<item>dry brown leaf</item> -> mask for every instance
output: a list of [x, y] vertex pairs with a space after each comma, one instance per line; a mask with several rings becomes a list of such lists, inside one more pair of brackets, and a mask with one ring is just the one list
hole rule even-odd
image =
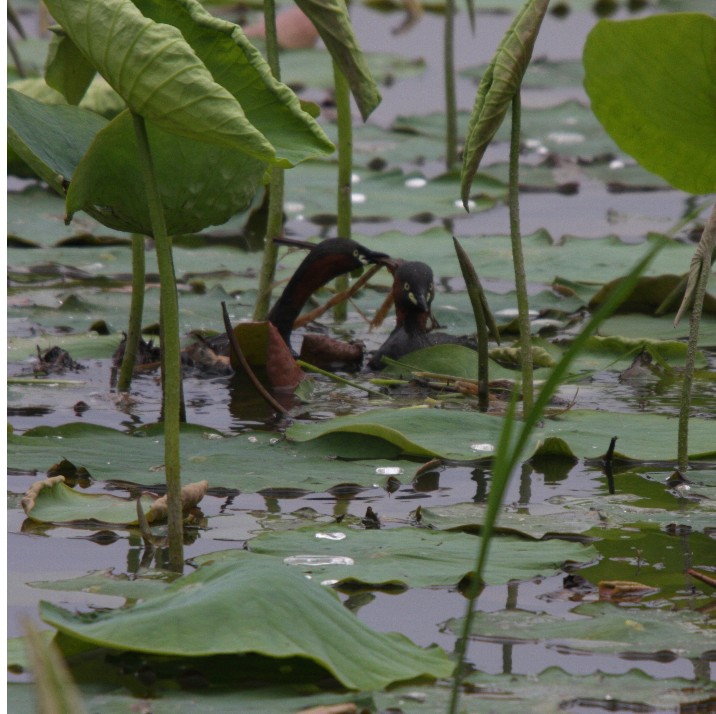
[[[195, 483], [188, 484], [181, 489], [182, 512], [185, 513], [196, 506], [201, 501], [208, 490], [209, 484], [207, 480], [203, 480]], [[156, 499], [145, 516], [149, 523], [159, 520], [166, 519], [168, 510], [167, 507], [167, 497], [166, 495]]]
[[614, 580], [615, 581], [602, 581], [598, 582], [599, 600], [637, 600], [658, 591], [658, 589], [638, 582]]
[[324, 705], [301, 710], [296, 714], [357, 714], [358, 710], [355, 703], [350, 702], [346, 703], [331, 705]]
[[266, 351], [266, 374], [271, 387], [275, 389], [287, 389], [292, 390], [305, 379], [305, 374], [296, 362], [289, 348], [274, 325], [268, 322], [268, 341]]
[[25, 493], [21, 501], [21, 505], [26, 515], [29, 515], [35, 504], [38, 494], [45, 488], [51, 488], [58, 483], [65, 483], [65, 477], [60, 475], [48, 478], [34, 483]]

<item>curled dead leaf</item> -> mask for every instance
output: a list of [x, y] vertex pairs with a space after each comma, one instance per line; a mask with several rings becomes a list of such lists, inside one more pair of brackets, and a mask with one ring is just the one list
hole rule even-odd
[[598, 582], [599, 600], [637, 600], [654, 593], [659, 589], [638, 582], [613, 580], [615, 581], [602, 581]]
[[65, 477], [60, 475], [48, 478], [34, 483], [25, 493], [21, 501], [21, 505], [26, 515], [29, 515], [35, 504], [38, 495], [44, 488], [51, 488], [58, 483], [65, 483]]
[[[209, 484], [207, 480], [203, 480], [195, 483], [188, 484], [181, 489], [182, 512], [185, 513], [196, 506], [203, 498], [208, 490]], [[146, 514], [146, 519], [149, 523], [167, 518], [167, 498], [166, 495], [157, 499]]]
[[358, 710], [356, 704], [351, 702], [313, 707], [299, 711], [297, 714], [357, 714]]

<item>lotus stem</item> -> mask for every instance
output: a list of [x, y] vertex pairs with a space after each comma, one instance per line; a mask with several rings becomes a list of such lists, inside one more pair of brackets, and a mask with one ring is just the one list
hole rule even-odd
[[445, 9], [444, 32], [444, 68], [446, 115], [446, 151], [445, 164], [448, 171], [453, 170], [457, 162], [457, 108], [454, 63], [454, 34], [455, 0], [447, 0]]
[[691, 266], [690, 274], [694, 275], [697, 270], [698, 274], [694, 290], [686, 289], [684, 300], [675, 320], [676, 324], [693, 296], [693, 302], [691, 306], [690, 323], [686, 362], [683, 379], [678, 428], [677, 447], [677, 457], [678, 469], [683, 472], [688, 468], [688, 423], [691, 404], [691, 396], [700, 324], [707, 284], [710, 277], [712, 258], [716, 245], [716, 205], [715, 205], [705, 226]]
[[145, 284], [145, 253], [144, 236], [136, 234], [132, 235], [132, 290], [128, 326], [124, 353], [117, 386], [118, 392], [129, 392], [136, 362], [136, 357], [141, 337], [141, 330], [143, 315]]
[[162, 203], [157, 184], [145, 122], [142, 116], [132, 113], [134, 127], [138, 148], [140, 166], [146, 191], [160, 277], [160, 305], [161, 345], [164, 367], [162, 380], [165, 457], [165, 474], [168, 508], [168, 539], [169, 569], [179, 572], [183, 571], [183, 519], [181, 497], [180, 452], [181, 384], [182, 379], [181, 366], [178, 303], [171, 240], [167, 233]]
[[[350, 239], [352, 235], [352, 173], [353, 165], [352, 161], [353, 139], [350, 88], [348, 81], [334, 60], [333, 66], [334, 72], [335, 98], [337, 111], [338, 149], [337, 236]], [[345, 321], [347, 314], [347, 305], [343, 303], [338, 303], [333, 310], [334, 319], [340, 322]], [[335, 284], [337, 292], [344, 292], [348, 287], [348, 278], [346, 274], [337, 278]]]
[[488, 348], [488, 329], [484, 306], [486, 302], [483, 290], [474, 267], [467, 254], [454, 236], [453, 238], [454, 244], [459, 261], [462, 273], [466, 283], [476, 325], [478, 350], [478, 409], [484, 413], [489, 408], [489, 371]]
[[[281, 236], [283, 232], [284, 170], [273, 165], [270, 174], [268, 214], [263, 257], [259, 281], [258, 293], [253, 315], [254, 321], [263, 321], [267, 319], [271, 300], [271, 291], [274, 280], [278, 249], [273, 239]], [[280, 81], [280, 70], [279, 51], [276, 26], [276, 10], [274, 0], [264, 0], [264, 12], [265, 36], [268, 64], [275, 78]]]
[[533, 365], [529, 314], [529, 305], [524, 258], [521, 241], [519, 203], [519, 163], [521, 112], [521, 100], [519, 89], [512, 100], [512, 117], [509, 168], [509, 214], [518, 314], [522, 368], [523, 415], [528, 414], [534, 405]]

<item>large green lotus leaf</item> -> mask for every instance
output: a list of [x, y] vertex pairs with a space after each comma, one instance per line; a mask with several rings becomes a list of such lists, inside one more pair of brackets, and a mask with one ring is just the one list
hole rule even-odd
[[[626, 337], [619, 335], [613, 336], [594, 336], [589, 339], [584, 349], [572, 363], [571, 370], [573, 374], [588, 372], [596, 372], [609, 369], [614, 370], [624, 370], [644, 348], [652, 355], [674, 367], [683, 366], [685, 362], [687, 347], [685, 343], [674, 340], [658, 340], [647, 337]], [[703, 353], [699, 352], [696, 357], [698, 366], [706, 365]], [[662, 369], [655, 365], [653, 379], [657, 380]]]
[[[648, 339], [670, 340], [688, 337], [688, 327], [681, 323], [675, 328], [673, 324], [673, 317], [667, 316], [659, 318], [643, 314], [630, 314], [626, 315], [616, 315], [609, 318], [600, 325], [599, 334], [605, 337], [617, 337], [627, 335], [633, 339]], [[699, 347], [716, 347], [716, 318], [703, 314], [700, 324], [699, 333]]]
[[8, 142], [14, 151], [44, 180], [61, 195], [65, 192], [63, 184], [71, 178], [78, 164], [99, 131], [108, 123], [103, 117], [78, 107], [59, 104], [47, 105], [11, 89], [7, 93]]
[[45, 69], [45, 78], [48, 84], [63, 95], [69, 104], [77, 105], [85, 94], [96, 73], [95, 69], [85, 58], [74, 43], [65, 35], [60, 36], [55, 35], [51, 38]]
[[334, 148], [317, 122], [303, 110], [297, 97], [287, 86], [275, 80], [267, 63], [237, 25], [209, 14], [198, 1], [190, 0], [168, 3], [157, 0], [136, 0], [136, 4], [146, 16], [160, 23], [167, 23], [179, 29], [188, 44], [212, 74], [215, 82], [225, 88], [239, 102], [248, 122], [265, 136], [275, 149], [280, 165], [291, 166], [311, 156], [319, 156], [333, 152]]
[[[685, 502], [681, 511], [677, 505], [672, 512], [672, 520], [659, 519], [659, 514], [643, 514], [640, 522], [616, 528], [596, 529], [587, 535], [595, 535], [600, 539], [594, 544], [601, 557], [579, 573], [590, 583], [599, 583], [603, 581], [636, 581], [654, 591], [645, 595], [645, 604], [655, 607], [669, 603], [673, 606], [681, 600], [686, 588], [691, 592], [693, 610], [708, 603], [712, 593], [711, 587], [686, 576], [684, 571], [690, 567], [705, 573], [712, 572], [716, 562], [712, 538], [709, 532], [713, 525], [716, 509], [707, 506], [700, 508], [694, 503]], [[617, 501], [612, 501], [609, 508], [604, 510], [605, 520], [615, 515], [614, 521], [625, 518], [617, 513]], [[688, 539], [688, 552], [680, 546], [684, 539]]]
[[[682, 678], [660, 679], [636, 669], [620, 674], [606, 674], [600, 670], [585, 676], [553, 667], [540, 671], [541, 663], [532, 658], [528, 664], [529, 674], [522, 675], [512, 672], [497, 675], [475, 670], [464, 678], [471, 685], [461, 695], [460, 702], [461, 710], [467, 712], [498, 712], [502, 714], [552, 714], [573, 708], [576, 703], [588, 703], [591, 708], [598, 711], [678, 711], [693, 702], [697, 712], [699, 705], [708, 707], [713, 695], [711, 683]], [[378, 711], [389, 711], [393, 708], [399, 709], [402, 714], [424, 714], [426, 710], [437, 712], [447, 711], [450, 694], [449, 686], [400, 687], [374, 694]]]
[[275, 148], [250, 122], [235, 97], [215, 81], [210, 71], [198, 57], [177, 28], [145, 17], [131, 1], [97, 0], [82, 4], [65, 0], [49, 0], [48, 9], [88, 60], [127, 103], [130, 109], [168, 131], [201, 141], [211, 142], [241, 150], [261, 160], [270, 162], [276, 159]]
[[[691, 486], [694, 492], [702, 495], [698, 500], [678, 499], [660, 483], [654, 484], [661, 493], [663, 502], [653, 503], [634, 493], [623, 493], [626, 475], [621, 474], [617, 476], [620, 493], [601, 495], [595, 498], [560, 496], [546, 502], [525, 504], [516, 510], [512, 507], [503, 508], [497, 520], [497, 528], [518, 532], [534, 538], [541, 538], [548, 534], [561, 533], [589, 534], [590, 536], [607, 537], [606, 530], [641, 524], [663, 527], [673, 524], [687, 526], [696, 532], [709, 528], [716, 517], [716, 507], [711, 499], [712, 490], [701, 486]], [[429, 526], [444, 530], [454, 530], [479, 533], [484, 520], [485, 506], [477, 503], [464, 503], [422, 509], [422, 522]], [[624, 531], [619, 531], [617, 537], [623, 537]], [[654, 539], [653, 534], [647, 534], [648, 538]]]
[[[209, 225], [221, 224], [250, 204], [267, 165], [238, 149], [180, 136], [163, 130], [151, 122], [146, 122], [157, 183], [163, 206], [167, 230], [170, 235], [198, 231]], [[152, 228], [146, 191], [142, 181], [137, 179], [141, 172], [132, 118], [129, 112], [124, 111], [99, 132], [74, 172], [67, 196], [67, 212], [70, 219], [78, 210], [85, 210], [109, 227], [127, 232], [152, 235]]]
[[708, 193], [716, 190], [716, 133], [714, 129], [714, 113], [716, 109], [716, 79], [712, 68], [716, 65], [716, 19], [706, 14], [670, 13], [641, 19], [619, 22], [603, 20], [589, 34], [584, 48], [585, 84], [595, 114], [618, 144], [648, 169], [663, 176], [675, 187], [693, 193]]
[[[355, 701], [358, 707], [370, 712], [373, 707], [371, 695], [360, 693], [311, 693], [307, 683], [290, 685], [276, 684], [259, 688], [252, 686], [246, 689], [210, 687], [203, 689], [192, 689], [190, 695], [182, 689], [168, 687], [164, 690], [159, 683], [153, 686], [153, 692], [157, 694], [151, 705], [153, 714], [193, 714], [198, 710], [205, 714], [226, 714], [231, 711], [246, 714], [294, 714], [300, 710], [331, 711], [330, 707]], [[93, 679], [79, 682], [78, 686], [87, 711], [119, 714], [132, 711], [140, 700], [125, 689], [118, 688], [115, 681], [96, 668], [92, 671]], [[35, 685], [10, 682], [8, 686], [8, 708], [15, 714], [36, 714], [35, 697]], [[292, 661], [292, 673], [296, 669]]]
[[[643, 654], [645, 659], [657, 651], [670, 650], [685, 658], [698, 658], [705, 652], [716, 647], [716, 630], [706, 615], [686, 609], [672, 610], [649, 608], [625, 608], [606, 602], [584, 604], [572, 611], [582, 616], [579, 620], [520, 610], [504, 610], [497, 612], [476, 612], [472, 634], [479, 638], [507, 638], [510, 642], [523, 641], [547, 640], [594, 652]], [[450, 620], [448, 625], [453, 632], [460, 632], [461, 620]]]
[[364, 122], [381, 101], [380, 93], [361, 50], [351, 23], [346, 4], [340, 0], [295, 0], [298, 6], [313, 23], [330, 53], [334, 62], [347, 81]]
[[[275, 440], [271, 434], [259, 432], [224, 438], [212, 430], [187, 425], [182, 432], [182, 483], [204, 479], [210, 473], [210, 487], [238, 488], [243, 492], [254, 492], [269, 489], [287, 488], [309, 492], [322, 492], [337, 485], [348, 483], [369, 489], [382, 479], [380, 469], [399, 466], [407, 474], [413, 473], [416, 464], [394, 458], [398, 451], [383, 440], [356, 440], [349, 435], [320, 444], [297, 445]], [[9, 434], [8, 439], [8, 464], [17, 469], [34, 469], [43, 472], [63, 457], [78, 466], [83, 466], [98, 480], [119, 480], [150, 486], [163, 483], [164, 443], [160, 428], [152, 427], [132, 436], [116, 430], [91, 424], [74, 423], [56, 427], [38, 427], [21, 435]], [[336, 461], [337, 453], [350, 460], [363, 456], [361, 461]]]
[[[398, 364], [388, 366], [382, 370], [381, 376], [394, 375], [410, 376], [411, 372], [417, 372], [421, 371], [453, 376], [458, 378], [477, 379], [477, 355], [476, 351], [465, 346], [464, 345], [438, 345], [422, 349], [409, 354], [400, 359]], [[515, 379], [516, 372], [506, 369], [490, 359], [489, 364], [489, 373], [490, 379]]]
[[[484, 445], [497, 443], [502, 424], [502, 418], [475, 412], [410, 407], [401, 409], [378, 409], [315, 423], [295, 423], [285, 432], [289, 439], [302, 442], [336, 432], [346, 432], [378, 437], [397, 445], [406, 455], [461, 460], [488, 458]], [[523, 456], [544, 455], [561, 451], [554, 443], [544, 450], [537, 445], [550, 437], [566, 442], [572, 453], [581, 458], [598, 458], [605, 453], [613, 435], [619, 436], [618, 453], [626, 458], [642, 461], [670, 461], [676, 459], [677, 435], [675, 421], [658, 415], [571, 410], [558, 417], [545, 420], [541, 427], [533, 431]], [[710, 458], [716, 454], [712, 420], [695, 418], [690, 421], [689, 447], [691, 458]], [[476, 442], [482, 447], [478, 450], [471, 448]]]
[[[109, 525], [137, 525], [137, 501], [106, 494], [82, 493], [61, 482], [56, 482], [52, 486], [44, 488], [39, 492], [28, 515], [34, 521], [48, 523], [97, 523]], [[145, 513], [150, 509], [155, 498], [146, 494], [142, 499], [142, 507]]]
[[[35, 288], [25, 293], [14, 290], [8, 305], [8, 318], [23, 318], [42, 325], [46, 329], [54, 327], [72, 328], [76, 334], [57, 336], [67, 350], [72, 351], [71, 345], [85, 342], [85, 334], [97, 320], [104, 320], [111, 332], [119, 333], [126, 328], [126, 321], [132, 295], [128, 289], [90, 289], [88, 285], [81, 291], [60, 292]], [[238, 298], [230, 295], [220, 287], [207, 290], [206, 294], [180, 293], [179, 312], [183, 330], [218, 330], [222, 329], [220, 302], [226, 301], [233, 320], [250, 318], [253, 302], [245, 303]], [[9, 331], [11, 338], [8, 345], [8, 353], [14, 362], [35, 353], [35, 344], [46, 345], [54, 340], [54, 336], [30, 339], [20, 338]], [[148, 325], [159, 319], [159, 288], [155, 287], [146, 290], [144, 308], [144, 324]], [[91, 346], [92, 357], [106, 357], [113, 353], [109, 351], [115, 343]], [[87, 335], [87, 346], [91, 345], [92, 336]], [[194, 341], [187, 337], [187, 343]]]
[[[512, 532], [535, 539], [539, 539], [556, 534], [580, 534], [601, 525], [598, 511], [571, 511], [558, 504], [546, 503], [520, 504], [519, 510], [512, 507], [503, 507], [497, 519], [497, 532]], [[462, 503], [450, 505], [425, 508], [421, 509], [421, 523], [432, 528], [470, 533], [479, 533], [484, 522], [486, 507], [481, 503]]]
[[[248, 546], [252, 552], [282, 558], [298, 556], [320, 556], [323, 561], [332, 558], [349, 558], [354, 562], [309, 564], [298, 562], [291, 567], [316, 579], [326, 579], [377, 586], [395, 585], [413, 587], [454, 586], [474, 569], [476, 552], [483, 542], [479, 536], [417, 528], [357, 529], [335, 525], [318, 528], [314, 526], [286, 531], [268, 531], [250, 540]], [[484, 575], [486, 583], [493, 585], [504, 584], [512, 580], [527, 580], [540, 575], [553, 575], [566, 562], [587, 563], [597, 555], [593, 547], [561, 540], [536, 541], [510, 536], [494, 538], [490, 545], [490, 556]], [[242, 557], [242, 551], [234, 550], [199, 556], [198, 562], [230, 560]]]
[[[19, 338], [15, 337], [8, 340], [8, 360], [18, 362], [37, 356], [37, 347], [43, 350], [56, 346], [68, 351], [75, 361], [80, 360], [98, 358], [108, 358], [113, 355], [121, 340], [121, 335], [99, 335], [93, 332], [70, 335], [35, 336], [30, 338]], [[59, 379], [66, 379], [83, 380], [82, 371], [65, 373]]]
[[[99, 237], [120, 237], [120, 233], [105, 227], [89, 216], [85, 215], [78, 216], [69, 226], [64, 224], [65, 206], [64, 200], [54, 193], [35, 185], [31, 185], [21, 191], [12, 191], [7, 193], [7, 230], [9, 239], [19, 241], [31, 241], [34, 247], [50, 247], [60, 241], [89, 234]], [[15, 251], [10, 250], [7, 263], [24, 265], [55, 260], [54, 254], [42, 254], [29, 255], [32, 251], [23, 250]], [[70, 107], [71, 112], [79, 110]]]
[[144, 600], [162, 593], [168, 588], [168, 580], [155, 577], [146, 577], [134, 575], [131, 577], [125, 574], [115, 574], [111, 571], [95, 571], [79, 577], [64, 580], [28, 582], [29, 586], [41, 589], [72, 592], [84, 592], [93, 594], [124, 598], [128, 600]]
[[[623, 276], [626, 266], [635, 264], [648, 248], [645, 244], [627, 244], [615, 236], [596, 239], [584, 239], [574, 236], [565, 236], [559, 243], [546, 231], [542, 230], [522, 237], [527, 276], [532, 283], [552, 284], [556, 277], [570, 281], [598, 285]], [[374, 236], [356, 233], [353, 238], [371, 249], [380, 250], [396, 256], [409, 256], [413, 260], [422, 260], [431, 266], [436, 278], [453, 278], [460, 273], [450, 234], [443, 229], [433, 228], [416, 235], [411, 235], [390, 231]], [[514, 281], [514, 271], [509, 236], [483, 235], [461, 239], [461, 243], [476, 268], [481, 281], [496, 279]], [[674, 241], [669, 241], [645, 271], [647, 275], [687, 272], [693, 252], [693, 247]], [[659, 239], [654, 235], [648, 242]]]
[[[378, 173], [373, 172], [364, 174], [358, 170], [352, 188], [352, 210], [354, 221], [382, 221], [406, 219], [424, 220], [428, 209], [432, 218], [458, 217], [464, 214], [463, 206], [455, 204], [460, 179], [454, 175], [448, 175], [429, 180], [421, 174], [406, 174], [399, 169]], [[335, 197], [324, 189], [335, 180], [336, 165], [325, 162], [306, 163], [287, 173], [285, 195], [288, 216], [300, 214], [315, 222], [335, 221]], [[481, 190], [481, 196], [475, 199], [474, 211], [488, 210], [496, 205], [495, 197], [505, 197], [507, 187], [501, 182], [486, 178], [476, 183], [476, 190]]]
[[391, 683], [423, 676], [448, 677], [454, 666], [441, 649], [419, 649], [402, 635], [377, 633], [364, 625], [329, 591], [272, 559], [246, 553], [241, 563], [208, 565], [176, 581], [163, 593], [131, 608], [102, 614], [76, 615], [46, 602], [40, 604], [40, 613], [45, 622], [74, 637], [104, 647], [165, 655], [202, 656], [253, 652], [276, 658], [303, 657], [318, 663], [349, 689], [381, 689]]

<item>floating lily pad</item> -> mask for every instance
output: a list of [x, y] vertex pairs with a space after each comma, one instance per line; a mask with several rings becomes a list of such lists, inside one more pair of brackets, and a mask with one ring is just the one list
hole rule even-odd
[[[414, 587], [455, 586], [474, 569], [476, 552], [482, 541], [478, 536], [416, 528], [369, 529], [361, 530], [336, 525], [295, 529], [290, 531], [268, 531], [250, 540], [249, 547], [252, 552], [284, 558], [298, 556], [298, 562], [290, 567], [316, 578], [378, 586], [392, 585]], [[511, 580], [526, 580], [536, 576], [556, 573], [565, 562], [587, 562], [596, 556], [596, 550], [578, 543], [556, 540], [539, 542], [506, 536], [494, 539], [490, 546], [491, 554], [484, 576], [487, 584], [503, 584]], [[220, 551], [197, 558], [199, 562], [235, 560], [243, 551]], [[304, 556], [319, 556], [320, 563], [304, 563], [299, 557]], [[330, 565], [331, 558], [344, 561]]]
[[[513, 643], [545, 640], [592, 652], [619, 654], [642, 654], [644, 659], [651, 659], [656, 652], [668, 650], [681, 657], [696, 658], [716, 646], [716, 629], [710, 624], [707, 615], [686, 609], [672, 610], [649, 608], [627, 608], [603, 602], [583, 605], [572, 611], [583, 618], [576, 620], [566, 620], [562, 617], [519, 610], [505, 610], [487, 613], [476, 612], [472, 634], [477, 638], [506, 639]], [[461, 625], [461, 620], [453, 620], [448, 624], [451, 630], [458, 632]]]
[[[491, 674], [480, 671], [473, 672], [466, 677], [472, 688], [462, 693], [460, 701], [463, 709], [471, 712], [498, 711], [502, 714], [523, 714], [526, 710], [534, 714], [550, 714], [583, 704], [605, 710], [639, 711], [647, 707], [654, 710], [677, 709], [693, 702], [696, 708], [701, 704], [708, 707], [713, 695], [710, 683], [699, 683], [690, 679], [671, 678], [667, 679], [655, 678], [636, 669], [620, 674], [606, 674], [600, 671], [587, 675], [579, 675], [553, 666], [540, 672], [520, 675], [513, 672], [506, 674]], [[376, 695], [376, 703], [381, 709], [399, 708], [403, 714], [423, 714], [428, 706], [433, 711], [446, 711], [451, 690], [446, 686], [433, 687], [400, 687]], [[539, 671], [539, 661], [532, 660], [533, 666]]]
[[[77, 615], [46, 602], [41, 603], [40, 614], [45, 621], [72, 637], [101, 646], [163, 655], [200, 656], [253, 652], [276, 658], [303, 657], [315, 661], [349, 689], [380, 689], [394, 682], [422, 676], [448, 677], [454, 666], [441, 649], [419, 649], [403, 636], [372, 631], [347, 610], [332, 593], [272, 559], [245, 553], [241, 563], [234, 562], [208, 565], [176, 581], [161, 594], [131, 608], [99, 614]], [[222, 628], [216, 629], [217, 615], [222, 621]], [[292, 622], [290, 633], [286, 630], [286, 622]]]
[[[412, 407], [401, 409], [382, 409], [310, 424], [295, 424], [286, 431], [291, 440], [302, 442], [335, 432], [346, 432], [379, 437], [396, 445], [406, 454], [424, 457], [438, 457], [456, 460], [470, 460], [480, 456], [470, 447], [475, 440], [496, 444], [502, 424], [502, 418], [473, 412]], [[676, 459], [676, 421], [658, 415], [617, 413], [581, 410], [571, 410], [556, 418], [545, 420], [542, 427], [534, 431], [523, 458], [536, 454], [548, 455], [549, 450], [539, 449], [538, 442], [554, 436], [567, 443], [573, 455], [584, 458], [598, 458], [605, 453], [612, 436], [620, 436], [618, 452], [626, 458], [643, 461], [662, 461]], [[714, 458], [713, 421], [693, 419], [690, 423], [689, 444], [692, 458]]]
[[32, 587], [49, 590], [80, 592], [124, 598], [128, 600], [143, 600], [157, 595], [165, 591], [169, 584], [169, 579], [142, 577], [132, 577], [122, 574], [115, 574], [110, 571], [96, 571], [80, 577], [65, 580], [49, 581], [38, 581], [27, 583]]
[[[397, 459], [397, 447], [380, 440], [357, 440], [340, 436], [320, 445], [298, 445], [280, 441], [266, 432], [248, 433], [233, 437], [225, 437], [214, 431], [190, 425], [182, 431], [182, 483], [200, 480], [211, 472], [211, 487], [237, 488], [244, 492], [255, 492], [270, 488], [291, 488], [320, 493], [340, 484], [351, 483], [359, 488], [371, 488], [381, 478], [376, 469], [389, 466], [403, 468], [405, 473], [413, 473], [415, 463]], [[55, 428], [40, 427], [19, 435], [8, 435], [8, 463], [16, 468], [33, 469], [43, 472], [62, 457], [87, 468], [95, 479], [124, 481], [149, 486], [163, 483], [164, 443], [160, 427], [145, 430], [134, 436], [98, 425], [75, 423]], [[337, 453], [351, 460], [363, 455], [360, 461], [335, 459]], [[364, 451], [370, 449], [371, 459]]]

